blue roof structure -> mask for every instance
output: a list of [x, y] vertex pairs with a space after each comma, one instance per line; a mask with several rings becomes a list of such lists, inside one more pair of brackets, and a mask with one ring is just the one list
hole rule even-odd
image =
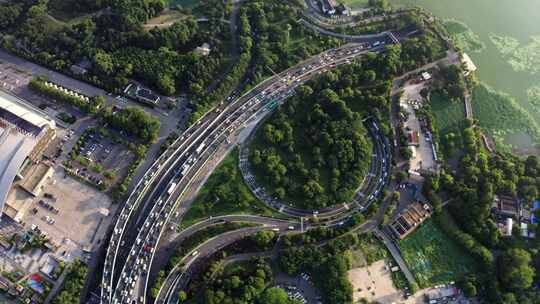
[[532, 204], [531, 222], [533, 224], [537, 224], [538, 222], [538, 220], [535, 214], [535, 211], [539, 209], [540, 209], [540, 201], [538, 200], [534, 200]]

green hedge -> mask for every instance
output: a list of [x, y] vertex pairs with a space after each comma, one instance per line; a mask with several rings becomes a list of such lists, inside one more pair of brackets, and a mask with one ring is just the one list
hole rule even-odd
[[91, 98], [87, 101], [80, 97], [76, 96], [70, 95], [57, 88], [52, 87], [47, 85], [48, 79], [44, 76], [38, 76], [30, 81], [29, 88], [35, 92], [45, 95], [58, 101], [76, 106], [86, 112], [93, 113], [97, 113], [98, 109], [104, 104], [104, 98], [101, 96], [95, 96]]

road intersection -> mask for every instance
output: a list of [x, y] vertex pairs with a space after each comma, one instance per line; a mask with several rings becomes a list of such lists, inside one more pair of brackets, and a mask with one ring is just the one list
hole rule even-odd
[[[102, 283], [102, 303], [130, 303], [134, 301], [144, 300], [148, 283], [148, 271], [151, 267], [156, 247], [170, 218], [191, 182], [205, 166], [215, 153], [225, 146], [233, 144], [232, 140], [248, 123], [268, 115], [276, 103], [280, 103], [293, 92], [294, 88], [315, 76], [339, 65], [348, 63], [353, 59], [371, 52], [379, 52], [384, 50], [384, 45], [395, 43], [391, 35], [383, 35], [373, 47], [373, 37], [366, 38], [367, 42], [350, 44], [324, 52], [270, 78], [260, 84], [240, 98], [228, 97], [229, 103], [223, 102], [215, 109], [203, 117], [191, 127], [157, 160], [134, 190], [123, 209], [116, 224], [108, 249]], [[372, 200], [374, 195], [381, 193], [385, 183], [381, 180], [371, 193], [362, 194]], [[376, 145], [377, 149], [382, 149], [384, 153], [389, 153], [388, 141], [382, 133], [373, 136], [380, 136], [384, 144]], [[134, 287], [141, 284], [140, 280], [145, 282], [141, 293], [134, 293]], [[389, 159], [386, 159], [384, 175], [388, 177]], [[335, 221], [342, 221], [341, 212], [337, 212]], [[377, 124], [373, 123], [373, 129], [378, 129]]]

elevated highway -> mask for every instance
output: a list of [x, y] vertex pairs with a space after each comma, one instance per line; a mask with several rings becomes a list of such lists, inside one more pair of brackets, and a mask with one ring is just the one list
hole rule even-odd
[[[337, 50], [333, 50], [311, 59], [296, 67], [283, 72], [265, 81], [240, 98], [230, 103], [223, 102], [214, 110], [205, 116], [189, 129], [157, 160], [131, 194], [121, 212], [111, 239], [106, 258], [102, 288], [102, 300], [106, 303], [113, 303], [115, 286], [120, 275], [115, 273], [120, 269], [118, 261], [129, 263], [137, 256], [136, 260], [148, 254], [152, 255], [155, 243], [160, 234], [154, 235], [156, 231], [161, 232], [178, 198], [191, 179], [205, 163], [220, 143], [227, 141], [227, 136], [257, 112], [267, 110], [263, 104], [285, 94], [299, 84], [308, 73], [330, 67], [338, 60], [351, 59], [361, 51], [362, 45], [349, 45]], [[348, 55], [337, 55], [341, 51], [356, 51]], [[138, 213], [133, 217], [135, 209]], [[142, 202], [141, 208], [136, 208]]]
[[394, 41], [388, 36], [375, 47], [364, 43], [349, 44], [317, 55], [263, 82], [240, 98], [229, 97], [230, 103], [222, 102], [217, 108], [206, 115], [184, 133], [156, 162], [148, 171], [128, 199], [118, 218], [109, 246], [105, 263], [102, 286], [102, 303], [129, 303], [140, 298], [133, 293], [135, 282], [142, 278], [148, 278], [147, 273], [154, 257], [155, 247], [161, 236], [173, 211], [193, 179], [214, 155], [218, 151], [225, 145], [231, 145], [231, 139], [249, 121], [270, 113], [274, 104], [281, 102], [299, 85], [312, 77], [367, 53], [382, 51], [385, 44], [390, 44]]

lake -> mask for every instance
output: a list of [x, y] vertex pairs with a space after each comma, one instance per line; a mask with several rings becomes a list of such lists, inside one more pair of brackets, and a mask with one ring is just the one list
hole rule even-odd
[[535, 0], [389, 0], [395, 6], [421, 6], [440, 18], [457, 20], [466, 24], [479, 38], [485, 46], [480, 52], [467, 52], [478, 67], [477, 75], [479, 79], [496, 89], [507, 93], [514, 97], [524, 108], [532, 114], [534, 119], [540, 122], [540, 0]]

